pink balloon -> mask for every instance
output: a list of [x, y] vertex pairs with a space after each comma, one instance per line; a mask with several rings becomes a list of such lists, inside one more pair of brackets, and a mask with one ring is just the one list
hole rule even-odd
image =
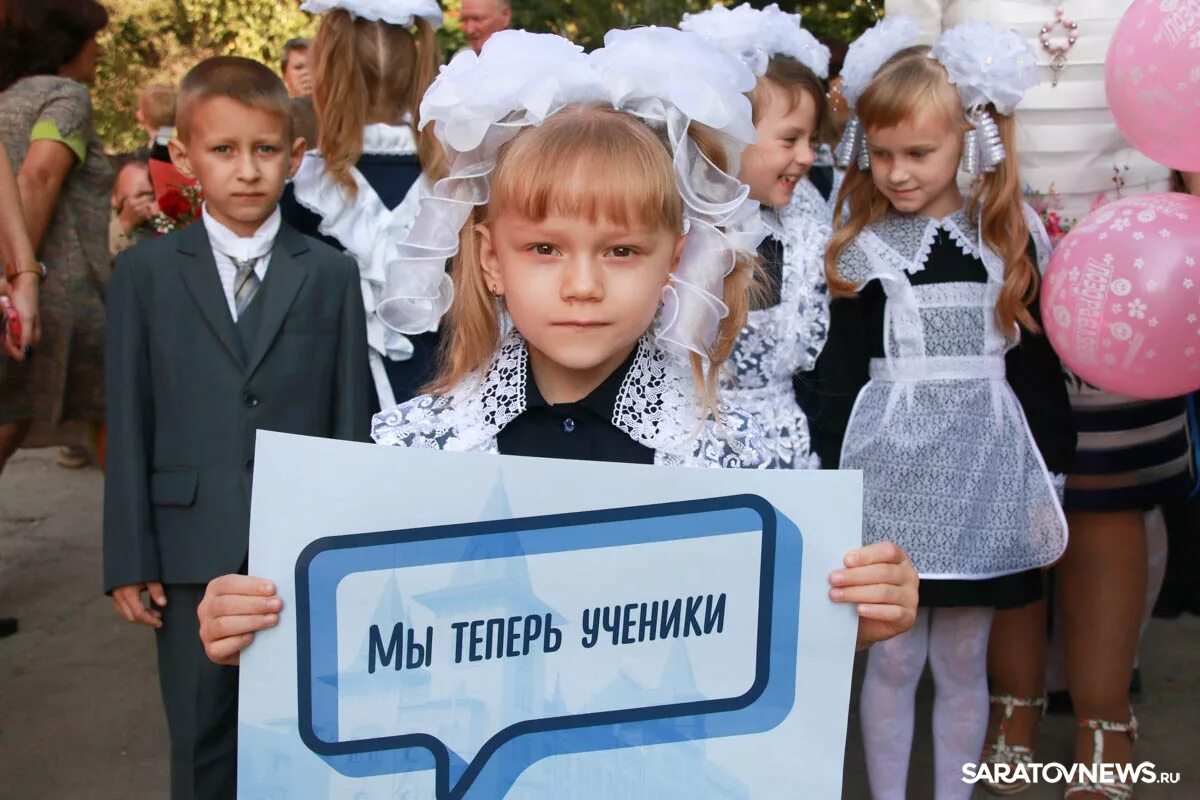
[[1065, 365], [1085, 381], [1115, 394], [1147, 399], [1175, 397], [1200, 389], [1200, 197], [1173, 193], [1137, 196], [1116, 201], [1098, 208], [1068, 233], [1053, 255], [1045, 271], [1041, 305], [1044, 326], [1051, 343]]
[[1119, 129], [1136, 149], [1155, 161], [1181, 171], [1200, 171], [1200, 79], [1200, 0], [1134, 0], [1115, 30], [1106, 59], [1106, 87], [1107, 99]]

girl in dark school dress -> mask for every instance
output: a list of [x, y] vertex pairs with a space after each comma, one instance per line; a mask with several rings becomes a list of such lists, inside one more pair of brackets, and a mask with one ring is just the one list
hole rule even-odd
[[[830, 334], [816, 371], [823, 400], [814, 428], [823, 464], [864, 471], [864, 542], [893, 539], [910, 554], [921, 577], [919, 617], [913, 630], [871, 649], [860, 708], [870, 784], [875, 800], [904, 798], [913, 733], [915, 688], [928, 660], [937, 687], [933, 717], [936, 800], [967, 799], [974, 786], [963, 781], [962, 765], [977, 762], [987, 722], [986, 654], [993, 610], [1024, 605], [1041, 596], [1040, 568], [1058, 559], [1066, 545], [1066, 526], [1060, 503], [1061, 477], [1072, 461], [1075, 439], [1059, 363], [1036, 320], [1038, 275], [1034, 239], [1045, 235], [1023, 204], [1013, 148], [1012, 109], [1036, 78], [1034, 54], [1014, 35], [979, 23], [948, 30], [932, 49], [914, 46], [916, 24], [897, 16], [879, 24], [851, 47], [844, 67], [845, 93], [858, 113], [838, 153], [850, 166], [839, 197], [849, 216], [837, 222], [826, 259], [832, 302]], [[977, 179], [966, 199], [956, 183], [960, 164]]]

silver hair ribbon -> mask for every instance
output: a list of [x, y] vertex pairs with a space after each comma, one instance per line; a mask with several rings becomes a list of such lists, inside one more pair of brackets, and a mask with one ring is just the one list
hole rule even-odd
[[842, 137], [834, 152], [835, 162], [840, 169], [848, 169], [859, 157], [860, 149], [866, 149], [860, 119], [856, 116], [852, 116], [845, 127]]
[[972, 126], [964, 135], [964, 143], [961, 163], [961, 167], [963, 171], [973, 176], [977, 176], [981, 173], [979, 166], [980, 162], [978, 146], [978, 132], [972, 121]]
[[973, 126], [964, 136], [964, 147], [962, 161], [962, 169], [970, 175], [978, 177], [985, 173], [993, 172], [1006, 159], [1006, 152], [996, 121], [986, 109], [976, 107], [967, 112], [967, 121]]
[[870, 156], [865, 139], [865, 135], [860, 135], [860, 142], [858, 146], [857, 167], [860, 172], [869, 172], [871, 168]]
[[1007, 154], [995, 119], [985, 110], [980, 110], [981, 118], [977, 127], [980, 134], [979, 146], [981, 157], [981, 167], [984, 172], [993, 172], [1005, 159]]

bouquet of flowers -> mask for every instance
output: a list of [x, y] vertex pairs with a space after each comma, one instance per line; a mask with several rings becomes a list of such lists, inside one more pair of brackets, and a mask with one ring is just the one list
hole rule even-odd
[[1056, 192], [1052, 183], [1046, 193], [1039, 192], [1027, 185], [1024, 192], [1027, 202], [1037, 212], [1043, 223], [1050, 238], [1052, 245], [1057, 246], [1073, 227], [1078, 220], [1063, 217], [1059, 212], [1063, 206], [1060, 195]]
[[161, 236], [187, 226], [199, 218], [203, 199], [202, 191], [198, 185], [188, 185], [180, 187], [171, 187], [158, 198], [158, 211], [148, 221], [155, 234]]

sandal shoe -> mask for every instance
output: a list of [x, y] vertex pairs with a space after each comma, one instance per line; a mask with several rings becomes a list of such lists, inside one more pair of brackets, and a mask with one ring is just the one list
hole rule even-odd
[[[1034, 760], [1034, 750], [1030, 747], [1019, 745], [1010, 745], [1007, 740], [1008, 730], [1015, 708], [1039, 708], [1043, 718], [1046, 711], [1046, 701], [1044, 697], [1034, 698], [1021, 698], [1010, 695], [989, 695], [989, 704], [1003, 705], [1003, 714], [995, 741], [985, 744], [981, 759], [982, 763], [992, 765], [1007, 764], [1014, 768], [1020, 765], [1030, 765]], [[1012, 780], [1001, 782], [985, 780], [982, 785], [989, 793], [1002, 796], [1009, 796], [1023, 793], [1032, 786], [1029, 782]]]
[[[1090, 719], [1082, 719], [1078, 721], [1079, 727], [1093, 730], [1093, 751], [1091, 763], [1094, 767], [1104, 763], [1104, 749], [1103, 736], [1105, 732], [1122, 733], [1126, 734], [1132, 742], [1136, 742], [1138, 735], [1138, 725], [1137, 720], [1131, 709], [1129, 723], [1118, 723], [1104, 720]], [[1106, 800], [1133, 800], [1133, 785], [1125, 783], [1101, 783], [1094, 781], [1085, 780], [1073, 782], [1064, 792], [1064, 800], [1082, 793], [1090, 793], [1098, 795]]]

